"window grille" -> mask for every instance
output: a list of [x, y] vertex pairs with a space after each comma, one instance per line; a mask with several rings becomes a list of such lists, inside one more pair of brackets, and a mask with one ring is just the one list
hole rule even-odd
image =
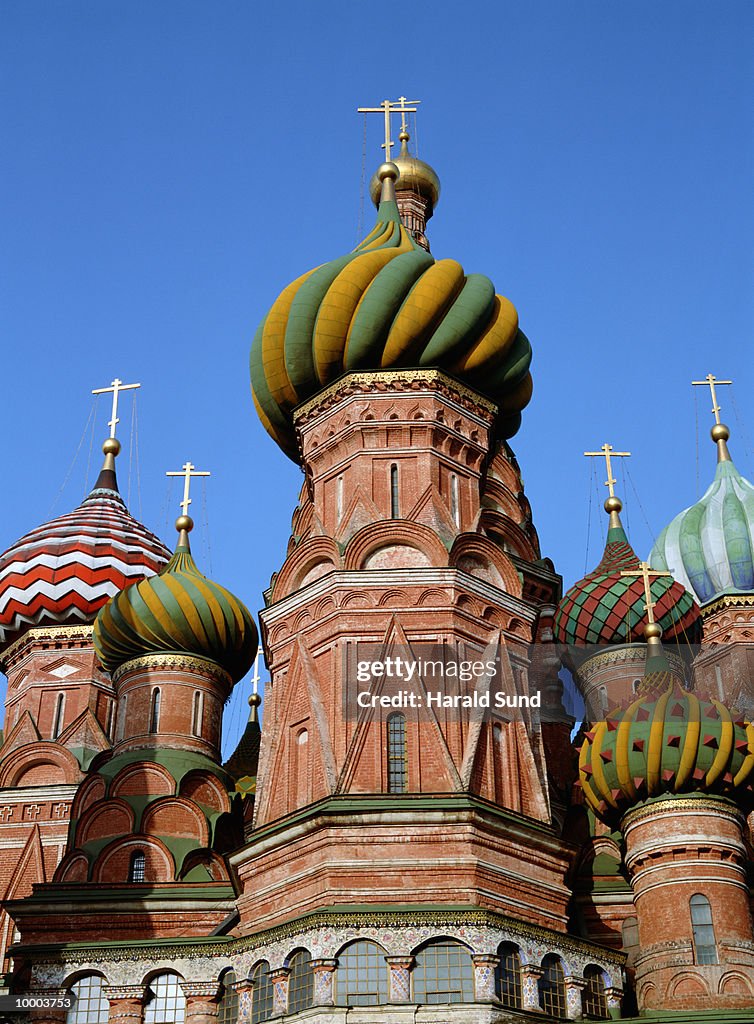
[[233, 985], [236, 980], [236, 974], [231, 970], [224, 973], [221, 980], [222, 990], [221, 998], [218, 1009], [218, 1024], [236, 1024], [238, 1017], [238, 993], [234, 990]]
[[128, 881], [134, 883], [145, 881], [146, 869], [146, 858], [144, 852], [140, 850], [136, 850], [131, 855], [129, 869]]
[[251, 1009], [251, 1024], [261, 1024], [266, 1021], [272, 1016], [273, 1008], [273, 986], [270, 976], [269, 966], [268, 962], [262, 962], [254, 970], [251, 976], [252, 986]]
[[706, 897], [700, 894], [694, 894], [690, 900], [690, 909], [695, 951], [695, 960], [697, 964], [718, 964], [718, 959], [711, 908], [709, 901]]
[[74, 1005], [67, 1011], [66, 1024], [107, 1024], [109, 1013], [109, 1002], [103, 994], [103, 978], [97, 975], [87, 975], [76, 981], [70, 988], [70, 993], [75, 999]]
[[393, 464], [390, 469], [390, 482], [391, 504], [391, 518], [400, 518], [399, 503], [399, 486], [398, 469], [397, 465]]
[[150, 982], [148, 991], [149, 997], [144, 1010], [144, 1024], [184, 1024], [185, 1014], [185, 997], [180, 987], [179, 979], [175, 974], [166, 973], [155, 976]]
[[401, 713], [393, 713], [387, 719], [387, 757], [388, 793], [405, 793], [408, 788], [408, 773], [405, 716]]
[[520, 1009], [522, 1004], [521, 967], [520, 952], [517, 946], [511, 943], [505, 943], [499, 947], [498, 954], [501, 960], [496, 969], [496, 994], [504, 1006], [515, 1009]]
[[609, 1019], [603, 971], [595, 965], [590, 965], [585, 969], [584, 974], [586, 985], [582, 992], [582, 1010], [585, 1016], [591, 1019], [604, 1020]]
[[474, 1002], [474, 992], [473, 967], [469, 951], [458, 943], [449, 941], [433, 943], [425, 947], [416, 955], [416, 964], [413, 971], [414, 1001], [418, 1003], [441, 1003]]
[[539, 999], [543, 1012], [552, 1016], [565, 1016], [566, 1006], [564, 975], [563, 967], [559, 958], [553, 954], [549, 954], [542, 961], [543, 974], [538, 981]]
[[288, 1005], [289, 1013], [294, 1013], [311, 1007], [313, 1003], [314, 981], [313, 971], [311, 967], [311, 956], [307, 950], [301, 950], [292, 956], [288, 965], [290, 970], [288, 992]]
[[346, 947], [339, 955], [335, 981], [336, 985], [336, 1005], [380, 1005], [388, 1002], [388, 970], [385, 960], [385, 953], [375, 942], [360, 940]]
[[149, 729], [150, 733], [155, 733], [158, 731], [159, 723], [161, 695], [159, 688], [156, 688], [152, 694], [150, 718], [150, 725]]
[[192, 721], [192, 734], [197, 737], [201, 737], [202, 733], [203, 717], [203, 695], [200, 691], [196, 691], [193, 698]]

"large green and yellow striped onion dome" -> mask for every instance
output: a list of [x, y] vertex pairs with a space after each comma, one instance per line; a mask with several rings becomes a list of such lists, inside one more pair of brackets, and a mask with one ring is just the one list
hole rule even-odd
[[250, 669], [257, 652], [258, 634], [250, 613], [243, 603], [230, 592], [201, 573], [194, 562], [186, 533], [182, 532], [173, 557], [160, 573], [124, 589], [100, 610], [94, 625], [94, 647], [103, 666], [110, 674], [129, 661], [150, 654], [186, 654], [210, 660], [226, 671], [235, 683]]
[[751, 805], [754, 800], [754, 726], [734, 718], [729, 709], [719, 701], [703, 699], [683, 689], [677, 680], [671, 678], [660, 696], [653, 698], [651, 692], [642, 694], [624, 710], [618, 709], [587, 731], [579, 756], [579, 777], [588, 805], [604, 820], [614, 822], [633, 806], [646, 800], [662, 796], [695, 793], [725, 796]]
[[299, 460], [292, 418], [292, 410], [347, 371], [405, 367], [436, 367], [448, 371], [497, 403], [499, 411], [497, 429], [500, 437], [511, 437], [520, 426], [520, 413], [531, 397], [531, 344], [518, 327], [518, 314], [508, 299], [496, 294], [492, 282], [481, 274], [467, 274], [455, 259], [436, 260], [417, 244], [401, 222], [392, 184], [397, 174], [394, 164], [384, 164], [379, 171], [384, 184], [375, 227], [355, 250], [302, 275], [282, 291], [257, 330], [251, 347], [250, 366], [254, 404], [265, 428], [291, 459]]

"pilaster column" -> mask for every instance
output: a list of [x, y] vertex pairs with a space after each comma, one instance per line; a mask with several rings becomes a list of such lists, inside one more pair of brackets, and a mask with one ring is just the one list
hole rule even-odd
[[288, 1012], [288, 991], [290, 970], [286, 967], [282, 967], [271, 971], [269, 975], [273, 988], [273, 1004], [272, 1015], [280, 1014], [284, 1014]]
[[180, 986], [186, 998], [186, 1009], [185, 1018], [186, 1024], [216, 1024], [218, 1016], [219, 990], [217, 981], [210, 982], [181, 982]]
[[500, 962], [500, 957], [493, 954], [473, 954], [471, 958], [474, 968], [474, 981], [475, 1001], [490, 1002], [496, 998], [495, 983], [495, 969]]
[[[29, 1018], [32, 1024], [62, 1024], [66, 1021], [67, 1012], [64, 1008], [38, 1007], [30, 1010]], [[54, 989], [38, 989], [29, 993], [29, 997], [48, 1000], [61, 999], [71, 994], [67, 988], [56, 988]]]
[[521, 969], [522, 991], [522, 1009], [541, 1012], [541, 1008], [539, 1000], [538, 981], [544, 974], [544, 969], [538, 965], [530, 964], [522, 964]]
[[415, 961], [413, 956], [394, 956], [385, 958], [389, 971], [389, 1002], [394, 1003], [407, 1003], [411, 1001], [411, 988], [410, 971]]
[[605, 989], [605, 994], [608, 1011], [611, 1019], [619, 1019], [621, 1015], [621, 1004], [624, 993], [622, 989], [615, 987], [610, 987]]
[[238, 1013], [237, 1024], [249, 1024], [251, 1014], [252, 998], [252, 986], [249, 979], [242, 979], [233, 983], [232, 987], [238, 996]]
[[103, 995], [109, 1000], [110, 1006], [109, 1011], [108, 1024], [141, 1024], [143, 1017], [143, 1012], [145, 989], [144, 985], [116, 986], [103, 986]]
[[566, 999], [566, 1015], [569, 1020], [575, 1020], [582, 1018], [582, 992], [586, 986], [586, 981], [582, 978], [578, 978], [574, 976], [565, 976], [564, 983]]
[[314, 976], [314, 1006], [334, 1006], [334, 974], [337, 964], [337, 959], [315, 959], [310, 962]]

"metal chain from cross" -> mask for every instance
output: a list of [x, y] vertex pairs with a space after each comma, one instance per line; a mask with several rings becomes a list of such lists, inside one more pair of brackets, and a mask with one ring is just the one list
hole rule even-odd
[[119, 379], [115, 378], [108, 387], [93, 390], [91, 394], [96, 395], [112, 392], [113, 397], [112, 404], [112, 414], [109, 423], [111, 439], [116, 437], [116, 427], [119, 421], [117, 414], [118, 406], [118, 400], [120, 392], [140, 388], [141, 383], [125, 384]]
[[165, 476], [172, 477], [184, 477], [184, 487], [183, 498], [180, 504], [184, 517], [189, 515], [188, 510], [192, 500], [189, 495], [190, 493], [190, 482], [193, 477], [208, 477], [211, 475], [209, 471], [197, 471], [192, 463], [187, 461], [180, 471], [167, 471]]
[[395, 144], [391, 139], [391, 113], [401, 113], [402, 129], [406, 129], [406, 113], [416, 113], [418, 104], [422, 101], [408, 99], [402, 95], [397, 101], [384, 100], [379, 106], [370, 108], [364, 107], [357, 108], [357, 112], [366, 114], [371, 113], [383, 114], [384, 120], [385, 141], [381, 146], [385, 151], [385, 161], [391, 161], [391, 149]]
[[621, 452], [615, 451], [611, 445], [604, 443], [599, 451], [590, 451], [584, 452], [584, 457], [604, 457], [606, 465], [607, 477], [605, 484], [608, 488], [610, 498], [615, 497], [614, 486], [617, 481], [612, 474], [612, 469], [611, 458], [616, 457], [628, 457], [632, 454], [629, 452]]
[[713, 374], [709, 373], [704, 380], [691, 382], [693, 386], [709, 386], [712, 399], [712, 410], [717, 425], [721, 424], [720, 415], [720, 407], [717, 401], [716, 389], [716, 385], [732, 385], [732, 380], [725, 380], [717, 379]]
[[651, 587], [651, 579], [661, 577], [670, 577], [669, 573], [652, 570], [649, 562], [640, 562], [637, 570], [625, 570], [621, 571], [621, 576], [624, 577], [642, 578], [644, 583], [645, 603], [644, 609], [646, 612], [648, 622], [654, 624], [655, 620], [654, 615], [654, 609], [656, 602], [652, 600]]

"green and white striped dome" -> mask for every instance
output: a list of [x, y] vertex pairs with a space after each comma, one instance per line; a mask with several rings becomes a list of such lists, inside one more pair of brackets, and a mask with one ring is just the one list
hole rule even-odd
[[754, 592], [754, 486], [740, 474], [727, 453], [723, 439], [722, 443], [724, 455], [718, 463], [714, 481], [700, 500], [677, 515], [661, 533], [650, 554], [649, 560], [653, 568], [668, 571], [704, 605], [724, 594], [747, 593]]

